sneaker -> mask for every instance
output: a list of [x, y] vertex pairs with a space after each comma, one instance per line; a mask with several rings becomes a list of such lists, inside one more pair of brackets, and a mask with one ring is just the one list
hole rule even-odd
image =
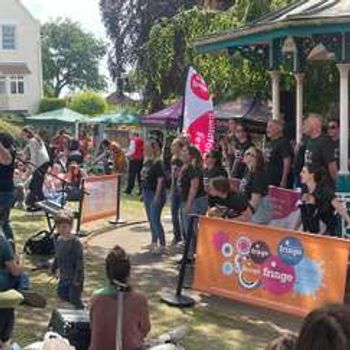
[[23, 290], [19, 291], [22, 295], [24, 299], [23, 302], [24, 305], [30, 306], [36, 308], [45, 308], [47, 303], [46, 299], [42, 296], [35, 292], [30, 290]]
[[159, 248], [161, 256], [162, 255], [169, 253], [168, 252], [168, 250], [166, 246], [160, 246]]
[[161, 248], [157, 246], [155, 246], [151, 251], [152, 255], [161, 255], [162, 253]]

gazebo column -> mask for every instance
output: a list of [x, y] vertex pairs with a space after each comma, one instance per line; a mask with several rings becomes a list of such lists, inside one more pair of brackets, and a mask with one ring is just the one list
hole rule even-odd
[[340, 166], [339, 175], [349, 175], [348, 164], [348, 146], [349, 114], [349, 90], [348, 86], [349, 82], [349, 76], [350, 64], [338, 64], [337, 66], [340, 73]]
[[274, 70], [269, 72], [271, 77], [272, 87], [272, 116], [274, 120], [276, 120], [280, 119], [280, 72], [276, 70]]
[[296, 80], [296, 144], [300, 144], [302, 137], [302, 128], [303, 112], [304, 88], [303, 84], [304, 80], [304, 74], [302, 73], [295, 73], [294, 76]]

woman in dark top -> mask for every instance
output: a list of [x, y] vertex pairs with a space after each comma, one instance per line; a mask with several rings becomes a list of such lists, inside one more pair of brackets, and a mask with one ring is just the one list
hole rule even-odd
[[[222, 155], [219, 151], [215, 150], [211, 150], [206, 156], [205, 159], [204, 178], [203, 177], [205, 189], [208, 193], [208, 188], [210, 180], [214, 178], [221, 177], [227, 178], [228, 176], [227, 172], [223, 166], [222, 163]], [[212, 197], [209, 193], [208, 199], [208, 203], [209, 207], [212, 207], [215, 199], [216, 198]]]
[[6, 238], [14, 245], [14, 235], [10, 223], [10, 212], [13, 205], [16, 199], [16, 194], [14, 182], [15, 159], [16, 153], [14, 147], [14, 143], [12, 137], [9, 135], [4, 133], [0, 133], [0, 226]]
[[[182, 149], [181, 158], [183, 165], [179, 175], [179, 186], [181, 193], [182, 204], [181, 205], [181, 224], [186, 240], [191, 235], [196, 232], [196, 229], [198, 220], [192, 214], [203, 215], [207, 212], [207, 195], [204, 188], [203, 175], [203, 170], [201, 164], [201, 159], [200, 154], [196, 148], [191, 146], [186, 146]], [[195, 253], [195, 239], [193, 239], [190, 251], [191, 256]]]
[[328, 179], [324, 169], [312, 167], [310, 164], [303, 167], [300, 175], [301, 177], [301, 181], [304, 186], [300, 208], [301, 210], [302, 223], [305, 231], [315, 233], [319, 233], [332, 236], [337, 236], [337, 214], [341, 216], [346, 222], [348, 226], [350, 223], [350, 219], [345, 205], [337, 199], [333, 189], [328, 183]]
[[145, 145], [145, 161], [141, 173], [141, 177], [144, 203], [146, 212], [150, 225], [152, 236], [152, 240], [151, 249], [153, 254], [161, 254], [165, 253], [166, 244], [164, 231], [161, 220], [161, 214], [166, 201], [165, 178], [163, 163], [160, 158], [162, 146], [158, 140], [152, 140]]
[[231, 176], [235, 178], [241, 179], [244, 177], [246, 170], [246, 165], [244, 161], [244, 154], [249, 148], [254, 146], [251, 140], [250, 135], [242, 123], [237, 123], [235, 131], [235, 160], [231, 169]]
[[249, 147], [244, 154], [244, 162], [246, 165], [247, 169], [243, 178], [241, 182], [240, 188], [240, 192], [244, 194], [251, 207], [252, 207], [255, 212], [258, 208], [262, 200], [267, 194], [268, 189], [266, 179], [264, 165], [264, 159], [263, 154], [260, 150], [255, 147]]
[[246, 198], [242, 194], [235, 192], [231, 189], [230, 182], [231, 181], [224, 177], [217, 177], [209, 180], [208, 194], [213, 198], [211, 207], [208, 211], [208, 216], [213, 217], [219, 217], [227, 219], [233, 219], [241, 221], [249, 221], [252, 215], [252, 211]]
[[171, 163], [171, 210], [173, 229], [174, 238], [173, 239], [173, 244], [176, 244], [181, 241], [183, 236], [181, 231], [180, 220], [181, 197], [181, 193], [178, 184], [178, 180], [179, 174], [183, 164], [181, 158], [181, 152], [182, 148], [186, 146], [187, 143], [185, 139], [177, 138], [172, 142], [171, 149], [172, 156]]

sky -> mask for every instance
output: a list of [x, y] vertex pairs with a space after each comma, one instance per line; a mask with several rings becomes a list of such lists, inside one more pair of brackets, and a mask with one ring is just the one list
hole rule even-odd
[[[97, 37], [107, 41], [104, 27], [101, 20], [99, 8], [99, 0], [20, 0], [32, 14], [36, 18], [42, 23], [58, 17], [67, 17], [80, 23], [85, 31], [89, 31], [95, 34]], [[101, 64], [101, 72], [109, 78], [106, 59]]]

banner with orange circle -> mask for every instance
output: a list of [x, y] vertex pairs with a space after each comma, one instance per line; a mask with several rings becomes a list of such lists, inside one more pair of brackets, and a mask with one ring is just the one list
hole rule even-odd
[[283, 230], [276, 228], [236, 222], [225, 220], [201, 217], [198, 237], [196, 265], [194, 283], [194, 289], [215, 295], [300, 316], [304, 316], [313, 309], [328, 303], [342, 303], [344, 299], [350, 243], [346, 240]]

